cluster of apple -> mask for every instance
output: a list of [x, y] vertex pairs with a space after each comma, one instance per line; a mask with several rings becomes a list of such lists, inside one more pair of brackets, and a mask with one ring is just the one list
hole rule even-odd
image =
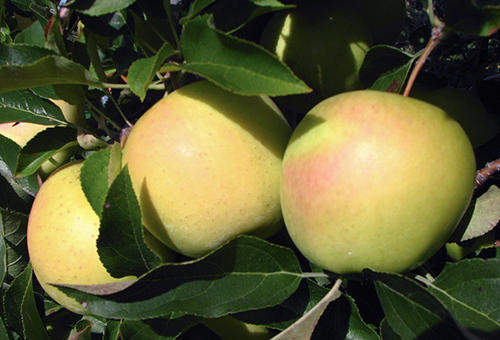
[[[195, 258], [205, 255], [237, 235], [246, 234], [268, 239], [285, 225], [292, 240], [307, 259], [325, 270], [341, 274], [359, 273], [365, 268], [389, 272], [406, 272], [424, 263], [446, 242], [466, 210], [473, 194], [476, 169], [473, 147], [464, 129], [443, 110], [429, 103], [397, 94], [361, 89], [349, 74], [344, 74], [345, 78], [332, 92], [318, 90], [314, 78], [309, 78], [318, 98], [304, 101], [312, 107], [293, 132], [273, 100], [265, 96], [241, 96], [227, 91], [205, 80], [187, 85], [167, 95], [143, 115], [134, 126], [124, 146], [121, 166], [127, 166], [142, 211], [146, 242], [168, 262], [173, 251]], [[130, 278], [112, 278], [100, 261], [95, 244], [99, 231], [99, 219], [84, 196], [79, 179], [82, 162], [74, 162], [60, 168], [45, 181], [36, 198], [30, 215], [27, 238], [31, 262], [38, 281], [53, 299], [74, 312], [85, 314], [86, 308], [49, 284], [102, 284]], [[321, 8], [302, 17], [302, 12], [283, 14], [271, 21], [269, 32], [280, 32], [274, 41], [275, 53], [288, 63], [288, 49], [293, 50], [296, 21], [313, 20], [321, 31], [324, 13], [340, 13], [338, 19], [347, 18], [346, 26], [359, 13], [343, 5], [330, 12]], [[371, 33], [366, 39], [352, 40], [360, 52], [352, 52], [357, 59], [371, 46]], [[346, 55], [331, 56], [330, 66], [325, 66], [326, 75], [332, 71]], [[294, 64], [291, 68], [307, 82], [310, 70], [301, 76], [301, 66]], [[338, 21], [327, 14], [325, 24]], [[341, 35], [332, 31], [329, 40]], [[315, 49], [324, 43], [313, 41]], [[352, 31], [364, 26], [358, 22]], [[316, 78], [330, 81], [327, 75]], [[285, 25], [276, 25], [279, 18]]]

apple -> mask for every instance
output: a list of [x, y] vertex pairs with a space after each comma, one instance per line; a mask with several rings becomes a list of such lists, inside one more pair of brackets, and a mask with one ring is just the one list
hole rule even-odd
[[225, 90], [207, 81], [199, 81], [183, 87], [169, 94], [150, 109], [136, 122], [124, 146], [122, 163], [128, 166], [131, 180], [142, 209], [144, 226], [157, 238], [176, 251], [193, 258], [199, 257], [213, 250], [232, 238], [242, 234], [266, 238], [276, 233], [283, 225], [279, 196], [282, 157], [292, 131], [282, 114], [268, 96], [240, 96]]
[[266, 26], [261, 39], [261, 45], [276, 55], [282, 61], [290, 67], [294, 73], [312, 88], [313, 92], [303, 95], [295, 95], [276, 98], [277, 102], [289, 109], [304, 114], [316, 104], [330, 96], [343, 92], [359, 89], [363, 87], [358, 74], [366, 54], [372, 44], [372, 39], [370, 31], [362, 16], [353, 8], [335, 1], [319, 2], [299, 1], [296, 8], [279, 12], [274, 15]]
[[281, 187], [281, 199], [285, 223], [292, 240], [307, 259], [323, 269], [340, 274], [359, 273], [368, 268], [376, 271], [402, 273], [413, 269], [425, 262], [445, 243], [454, 230], [468, 207], [474, 190], [476, 166], [472, 145], [460, 125], [440, 108], [422, 101], [397, 94], [371, 90], [360, 90], [337, 95], [325, 100], [313, 108], [298, 125], [291, 138], [284, 157]]
[[[81, 303], [70, 297], [51, 284], [66, 284], [93, 285], [117, 282], [131, 279], [134, 277], [113, 278], [106, 270], [99, 258], [97, 251], [96, 242], [99, 232], [100, 219], [90, 205], [82, 190], [79, 178], [83, 161], [67, 163], [51, 174], [41, 187], [35, 199], [29, 216], [27, 234], [28, 251], [34, 272], [41, 286], [49, 296], [62, 306], [73, 312], [80, 314], [86, 314], [90, 313]], [[155, 244], [153, 250], [164, 260], [170, 260], [173, 253], [164, 246], [162, 250]], [[150, 242], [149, 237], [145, 237], [146, 242]]]
[[352, 1], [348, 0], [347, 2], [351, 4], [363, 17], [367, 23], [372, 35], [374, 45], [384, 44], [389, 45], [394, 44], [403, 29], [406, 16], [406, 0], [356, 0]]
[[487, 233], [473, 239], [458, 243], [452, 242], [446, 243], [446, 249], [447, 253], [453, 261], [459, 261], [467, 256], [472, 253], [483, 249], [495, 247], [496, 239], [496, 230], [494, 229]]
[[[15, 123], [17, 122], [1, 123], [0, 126], [0, 134], [1, 134], [17, 143], [20, 147], [24, 147], [35, 135], [50, 127], [49, 125], [44, 125], [25, 122]], [[81, 126], [86, 126], [85, 115], [82, 106], [72, 105], [62, 100], [58, 100], [52, 99], [51, 101], [60, 108], [66, 120], [71, 123]], [[75, 148], [70, 148], [55, 154], [41, 165], [38, 172], [43, 180], [58, 167], [67, 162], [75, 152]]]
[[500, 131], [500, 119], [488, 110], [482, 102], [477, 93], [473, 90], [469, 90], [451, 87], [448, 86], [439, 88], [434, 88], [421, 84], [415, 84], [410, 92], [410, 96], [433, 104], [443, 109], [451, 116], [460, 123], [468, 135], [474, 148], [479, 147], [495, 137]]

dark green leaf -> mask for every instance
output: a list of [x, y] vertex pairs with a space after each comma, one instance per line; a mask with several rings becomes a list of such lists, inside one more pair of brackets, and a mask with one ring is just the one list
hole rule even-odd
[[428, 290], [432, 293], [447, 307], [458, 322], [467, 328], [482, 339], [500, 339], [500, 310], [496, 302], [500, 300], [500, 262], [497, 260], [467, 259], [453, 264], [448, 264], [433, 283], [429, 286]]
[[159, 69], [166, 59], [176, 53], [174, 49], [169, 43], [165, 43], [154, 57], [147, 58], [143, 58], [136, 61], [132, 64], [129, 70], [127, 80], [132, 91], [144, 101], [147, 90]]
[[268, 51], [254, 43], [233, 37], [210, 26], [208, 16], [194, 18], [185, 25], [181, 49], [187, 63], [176, 66], [202, 76], [235, 93], [246, 95], [253, 95], [266, 94], [271, 96], [306, 93], [312, 90], [293, 73], [289, 68]]
[[27, 215], [15, 212], [5, 210], [0, 208], [0, 235], [3, 239], [6, 247], [6, 264], [7, 262], [5, 282], [9, 283], [16, 277], [24, 271], [28, 264], [29, 258], [26, 240], [26, 236], [28, 217]]
[[376, 273], [375, 287], [387, 320], [390, 326], [403, 340], [426, 339], [444, 340], [463, 339], [463, 337], [457, 328], [452, 317], [444, 306], [430, 293], [421, 286], [409, 278], [393, 274], [384, 274]]
[[118, 320], [107, 320], [106, 327], [102, 340], [121, 340], [120, 331], [119, 327], [120, 327], [122, 321]]
[[165, 318], [161, 318], [145, 320], [124, 320], [120, 326], [120, 331], [124, 339], [137, 340], [143, 339], [154, 340], [172, 340], [177, 338], [181, 334], [194, 325], [198, 323], [200, 319], [198, 317], [186, 315], [182, 317], [173, 319]]
[[469, 0], [448, 0], [446, 6], [444, 18], [445, 24], [453, 30], [460, 33], [477, 36], [487, 37], [495, 33], [500, 27], [500, 4], [496, 3], [494, 5], [483, 2], [485, 1], [480, 2]]
[[308, 313], [303, 316], [296, 322], [289, 327], [274, 338], [274, 339], [279, 340], [306, 339], [310, 339], [314, 331], [316, 325], [319, 319], [323, 314], [325, 310], [329, 305], [333, 301], [337, 300], [341, 296], [341, 292], [339, 290], [337, 286], [333, 286], [328, 293], [324, 296], [322, 300], [311, 309]]
[[319, 321], [312, 338], [314, 340], [330, 339], [333, 340], [355, 339], [370, 340], [378, 340], [379, 338], [376, 332], [365, 323], [361, 317], [357, 306], [353, 298], [344, 294], [329, 306]]
[[115, 0], [111, 1], [107, 0], [72, 0], [65, 5], [70, 8], [75, 9], [80, 12], [92, 16], [99, 16], [121, 10], [126, 8], [135, 2], [137, 0]]
[[51, 55], [55, 55], [55, 51], [41, 47], [30, 45], [20, 44], [16, 44], [10, 45], [0, 44], [0, 66], [7, 65], [24, 65], [33, 63], [42, 58]]
[[[34, 195], [37, 191], [32, 192], [29, 190], [35, 189], [34, 185], [39, 186], [33, 182], [32, 178], [36, 181], [35, 175], [24, 178], [15, 178], [12, 176], [0, 172], [0, 207], [11, 211], [15, 211], [28, 214], [29, 212]], [[33, 188], [29, 187], [33, 184]]]
[[0, 318], [0, 339], [6, 339], [10, 340], [12, 338], [10, 337], [4, 322], [3, 318]]
[[3, 284], [5, 280], [7, 272], [7, 248], [3, 234], [0, 240], [0, 283], [3, 287]]
[[360, 79], [365, 87], [377, 90], [399, 93], [403, 87], [412, 65], [416, 58], [415, 57], [396, 48], [389, 46], [379, 45], [370, 49], [366, 55], [360, 71]]
[[[145, 319], [168, 315], [177, 312], [212, 318], [253, 309], [259, 309], [274, 306], [282, 302], [297, 289], [301, 276], [300, 266], [292, 250], [268, 242], [251, 236], [240, 236], [207, 256], [190, 262], [161, 265], [137, 280], [102, 286], [71, 286], [82, 291], [64, 287], [58, 287], [69, 295], [84, 303], [93, 314], [111, 318], [136, 318]], [[91, 294], [107, 294], [100, 296]], [[110, 293], [114, 290], [115, 294]]]
[[46, 125], [58, 125], [66, 122], [66, 121], [61, 110], [57, 105], [46, 99], [40, 97], [28, 90], [8, 92], [0, 94], [0, 123], [15, 122], [27, 122]]
[[[55, 154], [64, 150], [72, 149], [74, 150], [79, 148], [76, 139], [76, 130], [68, 127], [53, 127], [42, 131], [29, 141], [21, 151], [18, 161], [16, 175], [20, 177], [24, 177], [35, 173], [44, 162], [51, 159], [55, 162], [55, 160], [51, 157]], [[55, 164], [59, 166], [63, 164]]]
[[17, 158], [22, 148], [13, 141], [6, 137], [0, 134], [0, 162], [2, 163], [2, 167], [0, 168], [0, 172], [5, 176], [11, 176], [15, 173], [17, 161]]
[[301, 280], [299, 287], [294, 293], [281, 303], [276, 306], [258, 310], [253, 310], [232, 315], [236, 318], [244, 322], [252, 324], [263, 325], [275, 329], [284, 330], [295, 322], [319, 302], [328, 293], [328, 289], [322, 287], [311, 280]]
[[111, 149], [104, 149], [97, 152], [92, 153], [85, 161], [82, 166], [80, 178], [83, 191], [93, 209], [100, 218], [102, 215], [102, 211], [106, 198], [109, 186], [108, 169], [110, 159]]
[[6, 320], [9, 326], [26, 339], [50, 340], [38, 313], [35, 302], [33, 290], [33, 272], [30, 264], [28, 266], [12, 283], [6, 292], [4, 298], [4, 303]]
[[58, 84], [76, 84], [97, 86], [102, 88], [102, 85], [93, 79], [89, 71], [81, 65], [63, 57], [57, 56], [46, 56], [33, 63], [24, 65], [8, 65], [0, 66], [0, 79], [3, 85], [0, 89], [0, 92], [6, 92], [26, 89], [40, 86]]
[[186, 22], [194, 17], [210, 5], [217, 1], [218, 0], [194, 0], [190, 5], [190, 7], [187, 15], [179, 20], [180, 24], [184, 25]]
[[91, 340], [92, 338], [91, 332], [93, 323], [90, 321], [86, 319], [80, 319], [76, 324], [72, 332], [71, 336], [71, 340]]
[[380, 325], [380, 334], [382, 339], [385, 340], [401, 340], [401, 337], [395, 333], [391, 326], [389, 324], [386, 319], [383, 319]]
[[276, 0], [267, 0], [263, 1], [255, 0], [220, 0], [210, 8], [210, 12], [214, 15], [215, 24], [217, 28], [225, 32], [231, 33], [243, 27], [247, 23], [258, 16], [267, 13], [287, 8], [292, 8], [295, 6], [287, 6]]
[[43, 48], [45, 46], [45, 42], [44, 29], [40, 21], [36, 21], [36, 22], [18, 34], [16, 36], [14, 42], [17, 44], [25, 44], [39, 47]]
[[131, 275], [138, 276], [161, 264], [161, 260], [152, 252], [144, 241], [142, 219], [140, 206], [134, 192], [126, 165], [111, 185], [106, 198], [99, 231], [99, 236], [97, 240], [97, 245], [98, 251], [101, 261], [109, 273], [114, 277], [123, 277]]

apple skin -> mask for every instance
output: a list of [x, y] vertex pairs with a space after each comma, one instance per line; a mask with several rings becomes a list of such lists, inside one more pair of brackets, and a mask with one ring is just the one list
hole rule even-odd
[[[29, 217], [27, 233], [28, 252], [34, 272], [40, 284], [47, 294], [62, 306], [75, 313], [82, 314], [91, 314], [88, 310], [77, 301], [50, 284], [67, 284], [90, 285], [110, 283], [128, 280], [135, 277], [114, 278], [108, 273], [98, 257], [96, 242], [99, 232], [100, 219], [90, 205], [85, 196], [80, 183], [80, 173], [83, 162], [79, 161], [66, 164], [59, 168], [44, 182], [35, 198]], [[164, 246], [164, 250], [155, 247], [155, 252], [164, 260], [172, 259], [168, 254], [174, 253]]]
[[500, 119], [486, 108], [475, 91], [451, 87], [434, 88], [426, 87], [425, 85], [415, 84], [410, 93], [410, 97], [416, 98], [430, 103], [439, 107], [446, 111], [452, 117], [459, 122], [469, 137], [474, 148], [479, 147], [495, 137], [500, 131]]
[[240, 96], [226, 91], [207, 81], [199, 81], [181, 88], [169, 94], [157, 103], [140, 118], [134, 126], [124, 146], [122, 162], [127, 165], [134, 188], [142, 209], [144, 226], [157, 238], [176, 251], [190, 257], [196, 258], [206, 254], [230, 239], [242, 234], [266, 238], [276, 233], [283, 225], [279, 196], [282, 157], [292, 130], [276, 105], [266, 96]]
[[363, 88], [358, 74], [365, 56], [372, 44], [372, 37], [367, 25], [360, 14], [349, 6], [345, 6], [336, 1], [326, 2], [315, 2], [301, 1], [294, 9], [278, 12], [271, 19], [264, 30], [261, 40], [261, 45], [276, 55], [282, 61], [289, 66], [296, 75], [312, 88], [313, 92], [303, 95], [294, 95], [275, 98], [278, 103], [296, 112], [304, 114], [323, 99], [339, 93]]
[[469, 205], [474, 189], [476, 167], [473, 149], [467, 136], [459, 124], [436, 106], [397, 94], [370, 90], [361, 90], [337, 95], [322, 102], [312, 109], [299, 124], [292, 136], [284, 157], [281, 190], [282, 207], [286, 226], [293, 241], [306, 258], [321, 268], [340, 274], [359, 273], [368, 268], [376, 271], [401, 273], [415, 268], [430, 258], [449, 238]]
[[[17, 143], [20, 147], [24, 147], [35, 135], [52, 126], [23, 122], [17, 123], [13, 122], [11, 123], [4, 123], [0, 124], [0, 134], [1, 134]], [[55, 154], [41, 165], [38, 171], [39, 174], [42, 179], [46, 179], [53, 171], [63, 164], [67, 163], [78, 148], [70, 148]], [[66, 120], [71, 123], [81, 126], [86, 126], [85, 115], [82, 106], [72, 105], [62, 100], [51, 99], [50, 100], [60, 108]]]

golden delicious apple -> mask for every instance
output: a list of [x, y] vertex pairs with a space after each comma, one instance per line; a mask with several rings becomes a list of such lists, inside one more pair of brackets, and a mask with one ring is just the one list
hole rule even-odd
[[500, 122], [499, 118], [488, 110], [483, 104], [475, 91], [450, 87], [444, 87], [436, 89], [419, 84], [415, 84], [410, 92], [410, 96], [433, 104], [443, 109], [452, 117], [459, 122], [469, 137], [474, 148], [482, 145], [490, 140], [500, 132]]
[[371, 34], [365, 22], [359, 13], [349, 6], [345, 6], [336, 1], [318, 2], [300, 1], [295, 9], [277, 12], [266, 26], [260, 43], [291, 68], [296, 75], [308, 84], [314, 91], [304, 95], [295, 95], [275, 98], [278, 102], [288, 108], [300, 113], [305, 113], [321, 100], [338, 93], [359, 89], [363, 87], [358, 75], [361, 65], [368, 50], [372, 44]]
[[[118, 282], [130, 279], [133, 277], [114, 278], [108, 273], [98, 257], [96, 242], [99, 232], [100, 219], [90, 205], [85, 196], [80, 183], [80, 173], [83, 162], [79, 161], [66, 164], [53, 173], [44, 183], [35, 198], [29, 217], [27, 233], [28, 250], [34, 272], [42, 288], [58, 303], [64, 307], [76, 313], [83, 314], [89, 314], [88, 310], [79, 302], [68, 296], [51, 284], [67, 284], [90, 285]], [[172, 252], [165, 247], [161, 249], [155, 244], [153, 250], [164, 260], [169, 260]], [[149, 237], [145, 237], [146, 241], [150, 243]]]
[[[0, 124], [0, 134], [1, 134], [17, 143], [19, 146], [23, 147], [38, 133], [50, 127], [51, 126], [24, 122], [17, 123], [13, 122]], [[71, 149], [64, 150], [55, 154], [41, 165], [38, 172], [43, 179], [44, 179], [58, 167], [66, 163], [75, 152], [75, 148], [69, 148]], [[81, 126], [86, 126], [85, 115], [82, 106], [72, 105], [62, 100], [52, 100], [61, 110], [66, 120], [71, 123]]]
[[150, 109], [137, 121], [126, 142], [123, 153], [123, 164], [128, 166], [131, 179], [142, 209], [144, 224], [151, 233], [174, 250], [191, 257], [198, 257], [209, 252], [237, 235], [248, 234], [266, 238], [278, 231], [283, 225], [279, 196], [282, 157], [292, 130], [279, 110], [267, 96], [240, 96], [226, 91], [207, 81], [200, 81], [181, 88], [169, 94]]
[[469, 205], [474, 190], [476, 166], [473, 149], [467, 136], [459, 124], [439, 108], [425, 102], [397, 94], [370, 90], [360, 90], [333, 96], [314, 107], [299, 124], [291, 138], [284, 157], [281, 190], [282, 207], [286, 226], [292, 239], [302, 253], [313, 263], [327, 270], [341, 274], [361, 272], [365, 268], [386, 272], [405, 272], [415, 268], [430, 258], [449, 238]]

